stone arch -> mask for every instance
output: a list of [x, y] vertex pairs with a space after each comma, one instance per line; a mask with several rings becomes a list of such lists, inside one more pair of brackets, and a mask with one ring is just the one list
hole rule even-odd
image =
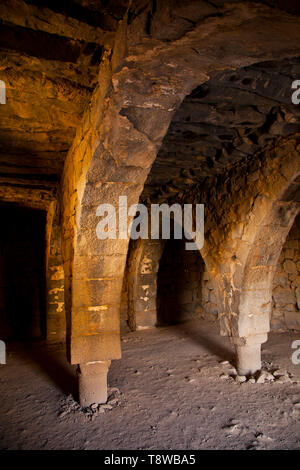
[[[238, 352], [238, 366], [241, 373], [255, 372], [261, 367], [260, 352], [261, 344], [266, 341], [269, 328], [273, 278], [280, 252], [299, 209], [298, 181], [300, 166], [298, 135], [275, 142], [263, 155], [258, 155], [231, 177], [232, 186], [236, 188], [238, 173], [242, 171], [245, 176], [238, 191], [229, 192], [223, 200], [221, 216], [222, 222], [218, 219], [213, 220], [209, 214], [215, 211], [219, 199], [212, 194], [208, 195], [211, 200], [208, 210], [207, 223], [210, 235], [206, 240], [205, 251], [211, 266], [212, 275], [219, 286], [217, 292], [219, 312], [222, 334], [230, 336]], [[226, 175], [222, 183], [227, 187]], [[222, 194], [222, 185], [217, 187]]]
[[[266, 341], [270, 326], [270, 320], [272, 304], [272, 294], [273, 280], [280, 254], [289, 232], [300, 209], [300, 156], [295, 148], [295, 153], [291, 153], [280, 163], [285, 170], [285, 182], [276, 188], [276, 193], [270, 206], [258, 227], [246, 261], [243, 286], [240, 299], [238, 327], [240, 340], [236, 343], [238, 350], [244, 351], [239, 358], [239, 368], [243, 371], [249, 369], [250, 365], [247, 354], [252, 353], [252, 366], [255, 370], [260, 368], [260, 344]], [[249, 344], [248, 352], [244, 346]]]
[[[127, 293], [127, 305], [128, 303], [127, 314], [128, 324], [131, 330], [142, 329], [158, 325], [158, 309], [157, 284], [161, 260], [165, 251], [168, 241], [161, 238], [159, 239], [145, 239], [131, 240], [129, 250], [125, 273]], [[200, 256], [203, 264], [201, 275], [205, 281], [211, 281], [207, 266], [202, 255], [202, 249], [196, 249], [196, 253]], [[174, 227], [172, 218], [171, 223], [171, 231]], [[182, 241], [185, 244], [188, 240], [184, 238]], [[183, 235], [183, 228], [181, 224], [181, 229]], [[188, 253], [194, 253], [194, 251], [188, 251]], [[212, 287], [215, 290], [217, 286]], [[202, 289], [199, 285], [199, 291]]]
[[[127, 196], [129, 204], [137, 203], [148, 173], [166, 132], [174, 112], [183, 99], [196, 87], [208, 80], [215, 71], [242, 67], [261, 61], [293, 56], [298, 48], [299, 26], [297, 19], [289, 15], [261, 5], [247, 3], [224, 7], [223, 15], [208, 17], [179, 39], [166, 42], [143, 37], [135, 47], [129, 34], [136, 34], [133, 23], [128, 29], [126, 18], [120, 24], [113, 52], [106, 50], [100, 67], [99, 82], [66, 160], [62, 182], [63, 250], [66, 286], [67, 338], [69, 360], [74, 364], [84, 364], [97, 361], [109, 361], [120, 357], [119, 312], [122, 282], [129, 240], [122, 239], [99, 241], [96, 236], [96, 210], [100, 203], [109, 202], [117, 206], [119, 195]], [[126, 43], [129, 47], [125, 57]]]

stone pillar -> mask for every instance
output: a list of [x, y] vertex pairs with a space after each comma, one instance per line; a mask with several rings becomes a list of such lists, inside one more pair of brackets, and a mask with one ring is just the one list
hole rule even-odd
[[107, 402], [107, 375], [109, 367], [110, 367], [111, 361], [98, 361], [90, 363], [83, 364], [79, 364], [77, 372], [79, 381], [79, 402], [82, 407], [87, 407], [94, 403], [102, 404]]
[[252, 345], [236, 346], [237, 360], [237, 368], [239, 375], [248, 375], [256, 373], [257, 371], [261, 369], [261, 344], [256, 344]]
[[49, 250], [47, 262], [47, 307], [46, 330], [46, 337], [48, 342], [64, 342], [66, 338], [66, 328], [64, 296], [64, 272], [61, 248], [61, 231], [58, 218], [58, 214], [56, 213], [52, 221], [51, 217], [48, 225], [49, 235]]
[[245, 338], [234, 338], [233, 341], [235, 345], [236, 351], [236, 360], [237, 370], [239, 375], [250, 375], [254, 374], [261, 369], [261, 344], [267, 340], [267, 335], [265, 334], [263, 335], [258, 335], [252, 336]]

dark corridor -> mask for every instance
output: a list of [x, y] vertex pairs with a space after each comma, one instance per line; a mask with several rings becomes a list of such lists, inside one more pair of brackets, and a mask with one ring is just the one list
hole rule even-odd
[[199, 252], [195, 250], [189, 251], [185, 249], [185, 244], [187, 240], [177, 240], [171, 239], [167, 241], [160, 263], [157, 281], [157, 312], [158, 310], [157, 322], [158, 326], [163, 326], [173, 324], [181, 323], [196, 317], [202, 304], [201, 284], [201, 280], [205, 266], [202, 258]]
[[6, 340], [10, 339], [19, 340], [38, 338], [45, 335], [46, 326], [45, 303], [45, 237], [46, 215], [43, 211], [5, 204], [0, 206], [1, 227], [0, 236], [0, 338]]

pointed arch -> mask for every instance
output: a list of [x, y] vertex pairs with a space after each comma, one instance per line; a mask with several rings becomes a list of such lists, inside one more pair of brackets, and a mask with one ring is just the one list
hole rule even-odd
[[[107, 202], [117, 205], [119, 195], [126, 195], [130, 204], [137, 203], [147, 176], [175, 111], [184, 98], [196, 87], [208, 80], [215, 71], [242, 67], [261, 61], [293, 56], [298, 48], [299, 26], [297, 18], [261, 5], [246, 3], [224, 8], [223, 16], [207, 18], [178, 40], [167, 43], [145, 38], [136, 46], [130, 48], [124, 60], [127, 29], [126, 18], [120, 25], [114, 52], [106, 51], [100, 67], [100, 81], [66, 160], [62, 182], [63, 240], [63, 251], [66, 285], [67, 339], [70, 361], [76, 364], [120, 358], [119, 311], [123, 276], [129, 240], [98, 240], [96, 236], [96, 210], [99, 204]], [[213, 262], [207, 262], [213, 273], [215, 269]], [[220, 306], [222, 301], [219, 293]]]

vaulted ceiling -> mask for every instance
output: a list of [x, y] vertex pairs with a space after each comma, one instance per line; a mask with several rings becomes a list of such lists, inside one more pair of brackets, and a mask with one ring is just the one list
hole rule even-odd
[[11, 0], [0, 3], [0, 79], [5, 82], [7, 99], [6, 106], [0, 106], [0, 197], [10, 194], [13, 200], [19, 188], [29, 191], [40, 190], [40, 195], [50, 199], [54, 195], [61, 175], [65, 157], [72, 142], [81, 117], [96, 84], [99, 66], [104, 48], [111, 48], [119, 19], [122, 18], [127, 7], [127, 1], [108, 1], [104, 2], [83, 0], [69, 1], [47, 0]]
[[300, 57], [278, 62], [262, 63], [234, 71], [228, 71], [216, 74], [213, 78], [193, 91], [183, 102], [175, 114], [147, 180], [141, 200], [154, 199], [162, 201], [174, 196], [196, 184], [204, 184], [208, 178], [221, 174], [226, 170], [262, 150], [276, 139], [300, 132], [300, 107], [292, 103], [292, 82], [300, 76]]
[[[63, 168], [64, 160], [73, 140], [75, 133], [98, 79], [99, 66], [104, 48], [112, 48], [117, 27], [128, 6], [128, 0], [8, 0], [0, 2], [0, 79], [5, 82], [7, 91], [7, 104], [0, 107], [0, 200], [22, 201], [38, 197], [45, 201], [54, 199]], [[280, 85], [288, 89], [291, 77], [299, 76], [299, 63], [295, 58], [295, 63], [261, 67], [253, 67], [237, 73], [220, 74], [188, 96], [174, 119], [149, 177], [143, 198], [155, 193], [163, 194], [196, 181], [201, 181], [209, 174], [221, 171], [223, 167], [261, 145], [261, 141], [275, 136], [275, 120], [282, 129], [291, 129], [294, 111], [291, 107], [288, 96], [281, 96]], [[200, 15], [218, 15], [226, 0], [201, 1], [153, 0], [135, 0], [131, 5], [128, 17], [129, 23], [146, 12], [148, 19], [144, 33], [162, 41], [168, 41], [181, 36], [189, 30]], [[294, 0], [266, 0], [266, 4], [275, 4], [295, 14], [298, 8]], [[269, 86], [265, 87], [272, 74], [278, 78]], [[274, 93], [270, 91], [273, 84], [276, 89]], [[289, 127], [282, 126], [284, 121]]]

